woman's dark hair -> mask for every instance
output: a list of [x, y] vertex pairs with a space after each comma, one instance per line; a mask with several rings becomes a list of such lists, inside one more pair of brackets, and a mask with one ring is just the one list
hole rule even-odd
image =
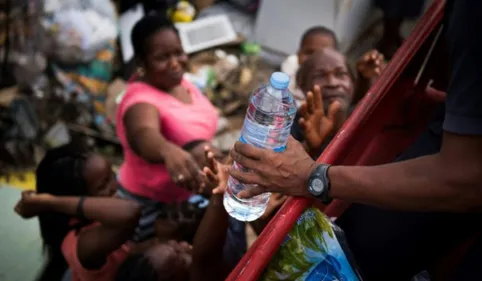
[[115, 279], [115, 281], [158, 281], [159, 279], [156, 271], [149, 259], [144, 253], [139, 253], [137, 254], [131, 255], [122, 263], [118, 269]]
[[335, 48], [338, 49], [338, 41], [336, 35], [333, 30], [323, 26], [314, 26], [304, 32], [301, 38], [301, 44], [302, 46], [309, 37], [316, 35], [327, 35], [332, 37], [334, 42], [335, 42]]
[[[48, 151], [38, 166], [36, 172], [36, 188], [38, 193], [47, 193], [58, 196], [88, 196], [83, 171], [87, 157], [86, 153], [78, 153], [69, 145], [65, 145]], [[86, 223], [80, 223], [75, 226], [70, 225], [70, 217], [64, 214], [56, 213], [51, 213], [39, 214], [40, 229], [44, 247], [48, 255], [48, 261], [43, 271], [37, 280], [42, 281], [56, 281], [61, 279], [67, 267], [67, 265], [61, 251], [61, 244], [69, 231], [76, 228], [85, 225]]]
[[165, 16], [164, 16], [158, 14], [148, 15], [139, 20], [135, 25], [132, 30], [131, 36], [131, 40], [134, 51], [136, 57], [143, 60], [146, 56], [148, 51], [147, 46], [148, 40], [150, 40], [153, 35], [162, 29], [171, 29], [177, 33], [177, 30], [172, 22]]

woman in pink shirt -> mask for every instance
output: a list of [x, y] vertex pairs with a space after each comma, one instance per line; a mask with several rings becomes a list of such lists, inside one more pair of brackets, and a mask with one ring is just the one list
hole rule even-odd
[[192, 154], [182, 148], [194, 141], [209, 141], [214, 137], [217, 124], [217, 112], [206, 97], [194, 86], [183, 78], [188, 59], [184, 52], [176, 29], [165, 17], [157, 15], [143, 17], [134, 27], [131, 37], [138, 69], [134, 79], [129, 83], [126, 93], [118, 107], [116, 114], [117, 133], [124, 150], [124, 161], [119, 172], [119, 180], [121, 187], [118, 193], [120, 197], [134, 200], [143, 205], [142, 216], [134, 238], [136, 242], [143, 241], [154, 236], [154, 220], [164, 204], [187, 200], [191, 195], [189, 191], [200, 187], [204, 181], [204, 177]]

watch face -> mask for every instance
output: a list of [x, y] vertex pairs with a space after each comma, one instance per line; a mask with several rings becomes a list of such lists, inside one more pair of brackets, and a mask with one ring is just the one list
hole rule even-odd
[[316, 193], [319, 194], [321, 194], [322, 193], [324, 189], [324, 185], [321, 179], [317, 178], [313, 179], [310, 185], [311, 190]]

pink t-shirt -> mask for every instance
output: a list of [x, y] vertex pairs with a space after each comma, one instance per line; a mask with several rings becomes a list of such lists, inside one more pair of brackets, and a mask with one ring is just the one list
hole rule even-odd
[[125, 245], [113, 252], [107, 257], [106, 262], [103, 267], [97, 270], [89, 270], [84, 268], [81, 264], [78, 258], [77, 251], [78, 236], [76, 231], [70, 231], [64, 239], [61, 248], [62, 252], [67, 263], [72, 272], [72, 281], [113, 281], [119, 267], [129, 254], [130, 246]]
[[131, 193], [146, 197], [155, 200], [168, 203], [185, 200], [191, 195], [186, 189], [176, 185], [172, 180], [164, 164], [155, 164], [149, 163], [135, 154], [130, 148], [126, 138], [123, 117], [126, 111], [132, 106], [139, 103], [149, 103], [158, 109], [161, 125], [161, 133], [166, 139], [179, 146], [183, 146], [188, 143], [195, 140], [205, 140], [209, 141], [214, 137], [218, 119], [217, 112], [208, 99], [192, 84], [183, 79], [182, 86], [186, 88], [191, 95], [192, 103], [186, 104], [166, 93], [141, 82], [135, 82], [129, 83], [126, 93], [118, 107], [116, 114], [117, 134], [124, 149], [124, 161], [120, 168], [120, 184]]

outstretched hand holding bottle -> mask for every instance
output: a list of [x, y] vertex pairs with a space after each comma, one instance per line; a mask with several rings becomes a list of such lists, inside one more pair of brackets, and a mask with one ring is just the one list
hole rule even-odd
[[[254, 91], [251, 97], [240, 138], [240, 142], [252, 145], [261, 149], [270, 150], [276, 152], [281, 152], [286, 149], [286, 145], [297, 108], [292, 95], [287, 88], [289, 84], [289, 76], [281, 72], [277, 72], [272, 74], [269, 85], [258, 89]], [[231, 216], [239, 221], [253, 221], [264, 215], [270, 197], [269, 193], [261, 194], [249, 199], [242, 199], [238, 197], [239, 192], [255, 187], [248, 184], [240, 183], [236, 178], [229, 177], [227, 189], [224, 195], [224, 205], [227, 211]], [[232, 169], [247, 172], [246, 168], [235, 161]]]

